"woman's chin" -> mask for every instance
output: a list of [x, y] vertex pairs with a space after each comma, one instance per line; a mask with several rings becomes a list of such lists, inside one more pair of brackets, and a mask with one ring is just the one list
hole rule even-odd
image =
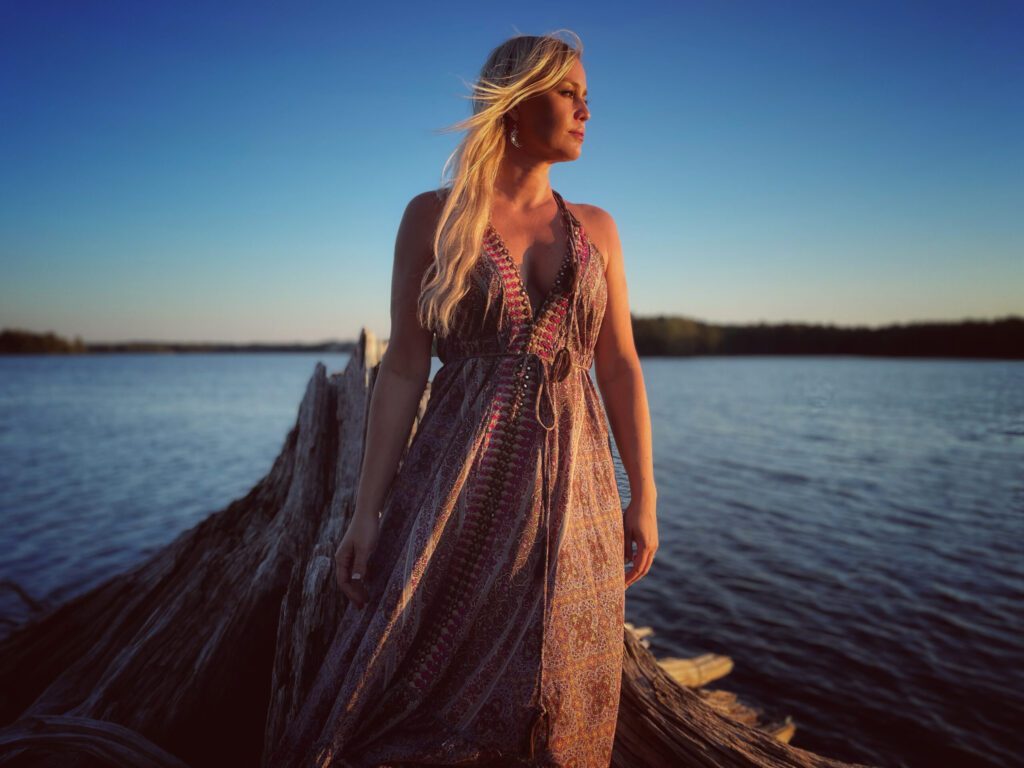
[[567, 147], [565, 151], [566, 159], [571, 160], [578, 159], [582, 153], [582, 144], [577, 142], [574, 145]]

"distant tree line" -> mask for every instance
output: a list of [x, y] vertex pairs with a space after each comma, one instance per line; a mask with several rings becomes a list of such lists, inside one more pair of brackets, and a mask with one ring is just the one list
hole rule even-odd
[[[1014, 316], [991, 320], [967, 320], [951, 322], [918, 322], [873, 328], [861, 326], [840, 327], [829, 324], [712, 324], [685, 317], [660, 315], [649, 317], [630, 316], [638, 354], [645, 356], [748, 355], [859, 355], [913, 357], [946, 357], [1024, 359], [1024, 317]], [[77, 336], [71, 342], [52, 333], [35, 333], [19, 329], [5, 329], [0, 334], [0, 354], [127, 352], [351, 352], [356, 341], [333, 341], [305, 344], [294, 343], [238, 344], [216, 343], [155, 342], [85, 343]]]
[[86, 345], [78, 335], [71, 341], [58, 336], [54, 332], [38, 333], [20, 329], [3, 329], [0, 333], [0, 353], [7, 354], [66, 353], [82, 353], [87, 351]]
[[52, 333], [36, 333], [20, 329], [4, 329], [0, 334], [0, 354], [90, 353], [132, 353], [147, 352], [169, 353], [188, 352], [319, 352], [336, 353], [351, 352], [355, 345], [356, 341], [329, 341], [317, 343], [244, 343], [139, 341], [86, 343], [77, 335], [72, 343]]
[[786, 323], [781, 324], [725, 325], [703, 323], [693, 319], [675, 316], [632, 317], [632, 326], [639, 355], [663, 356], [779, 354], [792, 355], [860, 355], [914, 357], [951, 357], [1024, 359], [1024, 317], [1012, 316], [994, 320], [966, 320], [954, 322], [917, 322], [905, 324], [892, 324], [878, 328]]

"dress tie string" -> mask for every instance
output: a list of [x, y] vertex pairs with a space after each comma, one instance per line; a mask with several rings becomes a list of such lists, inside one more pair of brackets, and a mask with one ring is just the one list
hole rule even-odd
[[[554, 430], [554, 405], [551, 398], [549, 382], [559, 382], [567, 378], [573, 367], [579, 368], [585, 372], [591, 367], [575, 360], [566, 347], [562, 347], [555, 355], [553, 359], [549, 362], [537, 352], [532, 350], [516, 351], [482, 352], [468, 354], [445, 361], [445, 365], [452, 364], [479, 357], [516, 357], [522, 359], [516, 373], [522, 378], [529, 379], [529, 374], [523, 374], [529, 363], [536, 362], [537, 388], [534, 398], [533, 409], [535, 421], [546, 431]], [[545, 423], [541, 415], [541, 399], [546, 397], [552, 418], [551, 423]], [[528, 382], [523, 381], [519, 384], [524, 391], [528, 388]]]

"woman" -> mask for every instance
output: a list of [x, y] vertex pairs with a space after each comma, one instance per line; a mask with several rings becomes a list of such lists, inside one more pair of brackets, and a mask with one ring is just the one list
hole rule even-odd
[[[398, 230], [393, 274], [391, 335], [374, 387], [355, 511], [335, 556], [338, 581], [349, 605], [308, 698], [269, 765], [365, 766], [446, 765], [609, 766], [616, 723], [623, 647], [624, 588], [646, 575], [658, 546], [648, 407], [631, 329], [621, 250], [613, 218], [596, 206], [566, 203], [549, 184], [550, 165], [579, 158], [589, 115], [581, 47], [550, 36], [515, 36], [491, 52], [475, 88], [474, 116], [456, 126], [469, 131], [453, 155], [458, 171], [444, 188], [411, 199]], [[588, 372], [591, 362], [630, 483], [631, 500], [623, 515], [614, 474], [605, 411]], [[431, 383], [430, 399], [406, 454], [402, 456], [429, 373], [433, 335], [443, 365]]]

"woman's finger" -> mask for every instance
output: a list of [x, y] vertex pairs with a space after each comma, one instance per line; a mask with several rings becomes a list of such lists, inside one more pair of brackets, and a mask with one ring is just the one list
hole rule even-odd
[[641, 568], [640, 574], [638, 578], [642, 578], [647, 575], [653, 562], [654, 556], [654, 550], [649, 547], [645, 551], [645, 556]]
[[629, 575], [626, 586], [629, 586], [645, 576], [653, 560], [654, 550], [645, 544], [641, 543], [638, 546], [637, 552], [633, 559], [634, 565]]
[[336, 580], [339, 587], [347, 596], [349, 594], [347, 589], [350, 579], [350, 565], [352, 553], [351, 548], [343, 544], [337, 550], [335, 556], [335, 562]]

